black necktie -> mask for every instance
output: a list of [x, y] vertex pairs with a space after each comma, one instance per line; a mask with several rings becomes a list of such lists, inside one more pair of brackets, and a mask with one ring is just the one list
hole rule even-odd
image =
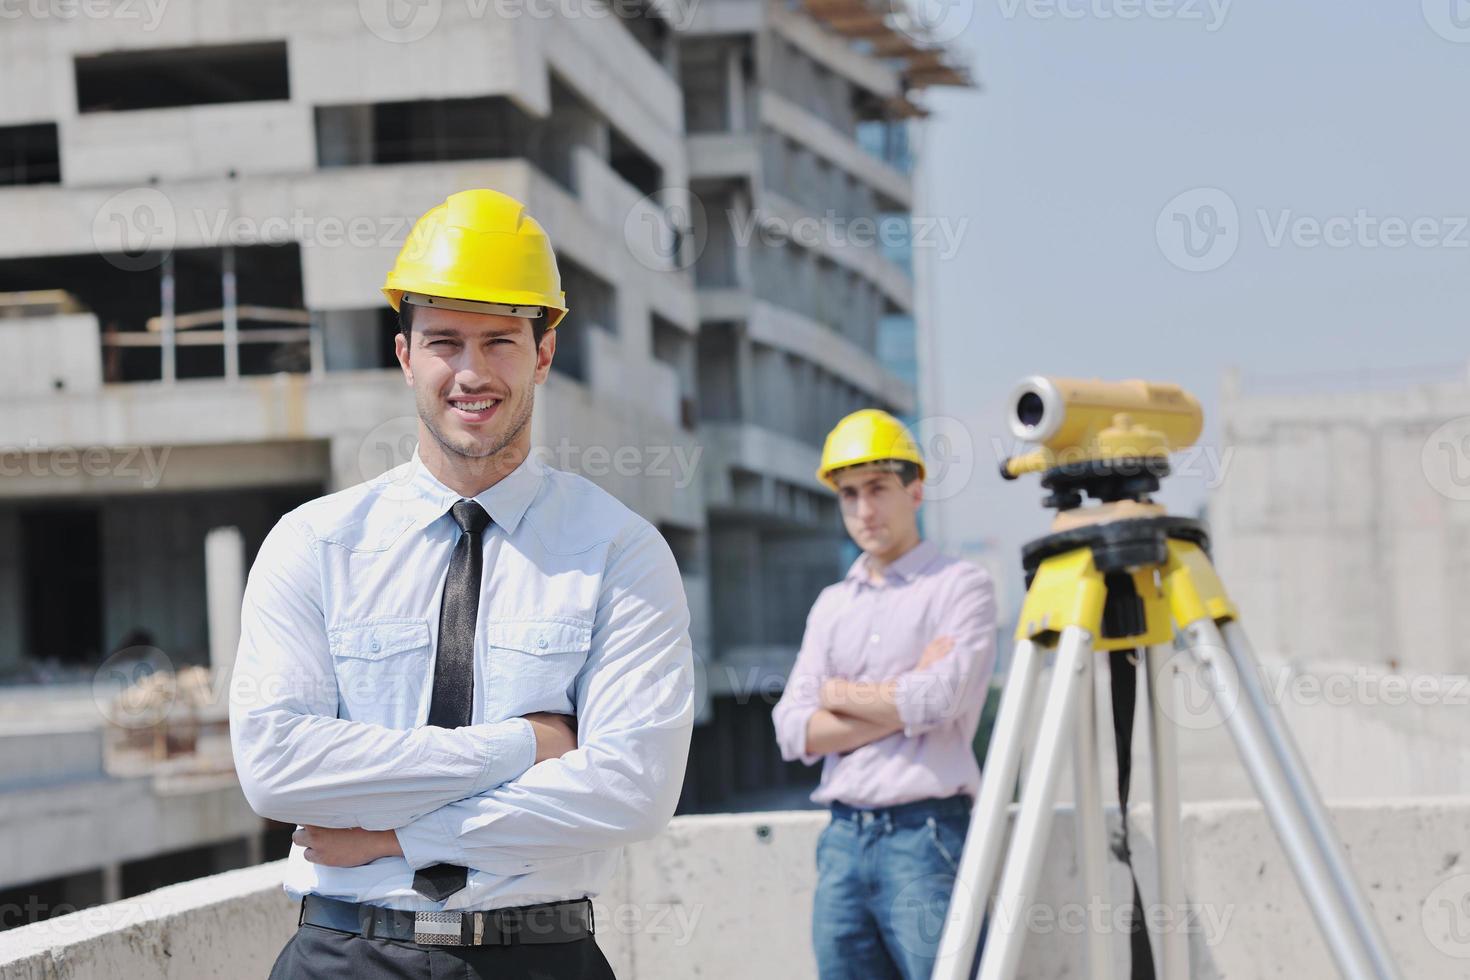
[[[474, 671], [474, 640], [482, 570], [482, 534], [491, 518], [479, 504], [471, 500], [461, 500], [451, 507], [451, 514], [462, 532], [456, 544], [448, 569], [442, 600], [431, 704], [426, 724], [446, 728], [457, 728], [470, 724], [473, 701]], [[420, 869], [414, 877], [414, 891], [434, 901], [442, 901], [466, 886], [467, 870], [464, 866], [441, 863]]]

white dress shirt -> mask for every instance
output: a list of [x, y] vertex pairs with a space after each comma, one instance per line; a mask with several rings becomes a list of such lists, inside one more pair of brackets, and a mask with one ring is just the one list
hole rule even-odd
[[[665, 540], [653, 526], [588, 480], [548, 467], [533, 456], [475, 499], [494, 521], [483, 534], [483, 572], [476, 630], [472, 724], [455, 730], [427, 726], [443, 580], [460, 530], [447, 511], [462, 497], [433, 477], [417, 455], [373, 481], [309, 502], [283, 517], [264, 541], [249, 576], [243, 604], [241, 641], [231, 686], [231, 732], [237, 771], [248, 802], [263, 816], [288, 823], [396, 831], [404, 854], [348, 869], [309, 863], [300, 846], [291, 847], [284, 887], [293, 898], [310, 893], [410, 910], [485, 909], [596, 895], [615, 871], [622, 845], [657, 835], [673, 814], [682, 785], [695, 712], [689, 618], [679, 570]], [[577, 749], [534, 766], [535, 738], [523, 715], [544, 710], [577, 716]], [[468, 885], [441, 904], [412, 890], [414, 871], [443, 861], [469, 867]]]

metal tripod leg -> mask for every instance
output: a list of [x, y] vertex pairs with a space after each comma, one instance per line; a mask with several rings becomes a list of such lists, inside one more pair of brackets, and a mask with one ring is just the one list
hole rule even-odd
[[1077, 711], [1074, 734], [1074, 759], [1075, 810], [1078, 856], [1084, 900], [1087, 904], [1087, 952], [1088, 976], [1094, 980], [1108, 980], [1112, 977], [1111, 934], [1109, 930], [1099, 928], [1093, 912], [1106, 910], [1108, 901], [1106, 828], [1102, 794], [1095, 682], [1095, 657], [1089, 654], [1079, 664], [1080, 686], [1076, 699]]
[[994, 882], [1008, 828], [1007, 811], [1014, 794], [1022, 752], [1027, 712], [1033, 699], [1043, 658], [1035, 644], [1027, 640], [1017, 643], [1002, 694], [985, 761], [979, 790], [959, 865], [932, 976], [933, 980], [968, 980], [990, 891]]
[[996, 898], [995, 910], [981, 962], [978, 980], [1006, 980], [1016, 975], [1025, 936], [1025, 912], [1038, 880], [1048, 841], [1057, 782], [1075, 721], [1084, 665], [1092, 656], [1092, 634], [1076, 626], [1065, 628], [1061, 637], [1052, 678], [1011, 841]]
[[1257, 662], [1245, 632], [1238, 623], [1229, 620], [1220, 631], [1241, 680], [1244, 692], [1255, 707], [1274, 749], [1279, 763], [1296, 797], [1298, 806], [1316, 841], [1328, 868], [1346, 905], [1378, 976], [1384, 978], [1398, 978], [1398, 971], [1389, 954], [1378, 924], [1353, 873], [1293, 737], [1278, 709], [1268, 698], [1260, 679]]
[[1260, 715], [1258, 705], [1246, 694], [1240, 671], [1213, 619], [1205, 618], [1189, 624], [1183, 632], [1191, 654], [1205, 667], [1227, 726], [1307, 900], [1341, 975], [1352, 980], [1387, 980], [1376, 969], [1358, 931], [1344, 894], [1340, 891], [1297, 798]]
[[1190, 974], [1188, 939], [1185, 929], [1187, 910], [1183, 866], [1176, 730], [1174, 726], [1172, 701], [1174, 694], [1172, 648], [1154, 645], [1146, 650], [1149, 735], [1153, 802], [1153, 825], [1157, 856], [1159, 903], [1170, 912], [1164, 931], [1155, 937], [1158, 954], [1158, 975], [1165, 980], [1187, 980]]

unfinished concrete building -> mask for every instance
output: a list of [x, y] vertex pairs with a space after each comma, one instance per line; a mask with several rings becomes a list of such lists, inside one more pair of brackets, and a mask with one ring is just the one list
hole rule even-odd
[[[914, 286], [906, 233], [912, 205], [911, 121], [924, 112], [913, 97], [928, 84], [969, 84], [941, 50], [915, 43], [916, 27], [853, 0], [816, 0], [803, 6], [747, 0], [722, 0], [698, 7], [678, 46], [698, 258], [694, 266], [699, 305], [698, 370], [713, 611], [713, 657], [709, 674], [713, 722], [696, 742], [690, 796], [702, 802], [730, 798], [800, 804], [816, 774], [782, 764], [770, 734], [769, 713], [790, 668], [811, 602], [822, 587], [839, 578], [852, 557], [833, 497], [813, 476], [824, 435], [841, 416], [872, 405], [909, 417], [916, 407]], [[858, 231], [896, 226], [906, 231], [895, 238]]]
[[[42, 736], [72, 739], [56, 786], [29, 767], [0, 771], [0, 802], [46, 794], [45, 821], [79, 821], [104, 783], [92, 679], [118, 650], [156, 649], [172, 667], [227, 662], [231, 625], [206, 567], [206, 536], [228, 526], [246, 564], [278, 516], [307, 499], [375, 476], [411, 453], [417, 419], [391, 353], [395, 321], [378, 288], [413, 219], [457, 189], [492, 186], [525, 201], [555, 241], [572, 312], [563, 323], [552, 377], [539, 396], [532, 438], [551, 464], [585, 473], [662, 529], [680, 562], [709, 681], [684, 809], [738, 806], [740, 791], [779, 782], [764, 692], [786, 676], [809, 600], [840, 571], [841, 530], [832, 503], [812, 478], [823, 432], [843, 413], [866, 404], [911, 411], [914, 322], [913, 282], [901, 258], [874, 244], [781, 241], [781, 229], [802, 215], [906, 216], [912, 196], [904, 142], [917, 87], [965, 80], [882, 16], [842, 20], [843, 11], [729, 0], [617, 18], [593, 1], [578, 15], [500, 17], [492, 4], [425, 5], [432, 20], [374, 22], [365, 4], [217, 1], [99, 17], [21, 16], [0, 35], [0, 338], [0, 675], [11, 683], [0, 721], [18, 739], [0, 759], [28, 758]], [[221, 847], [202, 872], [269, 853], [237, 790], [212, 785], [164, 822], [172, 836], [141, 845], [148, 852]], [[36, 850], [58, 894], [113, 898], [136, 891], [121, 864], [148, 856], [110, 836], [68, 853], [57, 840]], [[30, 864], [0, 870], [0, 885], [38, 890]], [[34, 806], [5, 805], [3, 820], [42, 820]], [[752, 216], [772, 233], [745, 236]]]

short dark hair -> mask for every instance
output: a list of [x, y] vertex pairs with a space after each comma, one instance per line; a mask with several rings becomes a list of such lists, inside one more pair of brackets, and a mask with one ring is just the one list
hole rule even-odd
[[[416, 305], [400, 300], [399, 313], [399, 323], [400, 331], [406, 342], [411, 342], [413, 312]], [[538, 348], [547, 331], [546, 325], [549, 320], [549, 311], [543, 307], [543, 315], [531, 321], [533, 333], [533, 346]]]

